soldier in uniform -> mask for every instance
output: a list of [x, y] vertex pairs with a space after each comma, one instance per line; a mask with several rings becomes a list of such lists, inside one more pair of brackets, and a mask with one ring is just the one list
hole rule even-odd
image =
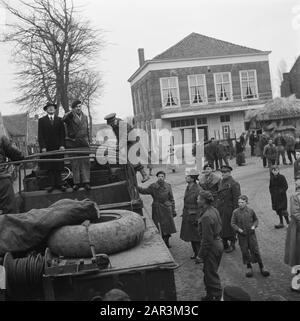
[[[118, 145], [119, 143], [119, 123], [123, 120], [121, 119], [116, 117], [116, 113], [112, 113], [108, 115], [103, 118], [107, 121], [107, 124], [111, 126], [114, 133], [116, 137]], [[144, 166], [140, 163], [136, 164], [138, 165], [134, 165], [135, 171], [139, 171], [141, 173], [142, 177], [142, 183], [145, 182], [150, 179], [149, 174], [148, 176], [144, 168]], [[133, 128], [134, 127], [130, 126], [127, 122], [127, 136]], [[133, 145], [136, 143], [127, 140], [127, 147], [128, 149]]]
[[199, 212], [197, 200], [201, 187], [197, 183], [197, 181], [199, 174], [195, 169], [191, 169], [186, 176], [187, 187], [185, 191], [184, 198], [184, 205], [182, 218], [182, 222], [180, 234], [181, 239], [187, 242], [191, 242], [192, 248], [194, 253], [191, 259], [195, 259], [199, 251], [200, 247], [200, 242], [201, 240], [198, 231], [198, 223], [197, 223]]
[[195, 262], [203, 263], [204, 281], [207, 294], [206, 296], [202, 298], [202, 301], [220, 301], [222, 294], [222, 289], [219, 276], [217, 272], [221, 261], [223, 250], [223, 246], [220, 234], [222, 228], [220, 215], [217, 209], [212, 206], [214, 199], [212, 194], [208, 191], [201, 191], [198, 197], [198, 203], [200, 210], [200, 217], [198, 221], [199, 232], [201, 243], [200, 249]]
[[226, 253], [232, 252], [235, 248], [236, 234], [231, 225], [231, 220], [233, 211], [238, 207], [238, 199], [241, 193], [240, 184], [233, 179], [231, 175], [232, 167], [224, 165], [221, 168], [222, 178], [219, 184], [217, 199], [217, 208], [220, 214], [222, 221], [222, 229], [221, 236], [223, 240], [224, 249]]
[[152, 208], [152, 218], [155, 224], [162, 234], [162, 236], [168, 248], [172, 246], [169, 245], [169, 239], [172, 233], [176, 233], [176, 229], [173, 217], [176, 217], [175, 204], [172, 189], [170, 184], [165, 182], [166, 173], [162, 171], [156, 173], [157, 178], [157, 182], [152, 184], [146, 188], [138, 187], [139, 193], [147, 195], [151, 195], [153, 199]]
[[[7, 214], [16, 213], [15, 197], [11, 177], [11, 175], [8, 170], [6, 166], [0, 166], [0, 214]], [[9, 140], [6, 136], [2, 135], [0, 138], [0, 163], [1, 165], [5, 164], [7, 159], [12, 161], [16, 161], [24, 159], [24, 157], [21, 152], [12, 146]]]

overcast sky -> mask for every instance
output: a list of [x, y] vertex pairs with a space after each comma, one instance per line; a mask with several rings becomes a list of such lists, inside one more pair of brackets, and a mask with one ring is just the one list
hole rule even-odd
[[[104, 92], [97, 106], [94, 106], [96, 122], [103, 122], [103, 118], [106, 114], [114, 111], [122, 118], [133, 114], [130, 85], [127, 81], [138, 67], [138, 59], [137, 48], [145, 48], [145, 59], [151, 59], [193, 32], [241, 45], [261, 50], [270, 50], [270, 67], [274, 86], [278, 88], [274, 94], [279, 96], [279, 85], [276, 81], [277, 75], [277, 67], [281, 59], [285, 60], [289, 70], [300, 53], [300, 1], [292, 0], [200, 0], [74, 0], [75, 5], [80, 6], [81, 15], [90, 20], [93, 26], [105, 30], [105, 38], [108, 44], [96, 62], [102, 74], [105, 85]], [[14, 66], [10, 61], [10, 50], [0, 43], [0, 112], [5, 115], [20, 112], [19, 106], [7, 103], [16, 96], [14, 73]], [[0, 23], [1, 27], [7, 18], [0, 10]], [[17, 3], [17, 0], [10, 0], [11, 4]]]

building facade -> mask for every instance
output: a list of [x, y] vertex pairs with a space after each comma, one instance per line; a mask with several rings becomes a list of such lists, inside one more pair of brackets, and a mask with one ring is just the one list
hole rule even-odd
[[288, 97], [293, 94], [297, 97], [295, 98], [300, 99], [300, 56], [299, 56], [291, 69], [289, 73], [283, 73], [283, 80], [281, 84], [281, 97]]
[[134, 113], [134, 119], [137, 126], [146, 130], [152, 129], [191, 129], [193, 141], [199, 140], [199, 129], [203, 129], [205, 138], [225, 139], [239, 135], [245, 130], [244, 117], [247, 110], [263, 107], [267, 100], [272, 99], [272, 95], [268, 57], [270, 53], [233, 44], [198, 34], [192, 33], [181, 41], [153, 59], [144, 61], [144, 49], [138, 49], [140, 66], [128, 81], [130, 82]]

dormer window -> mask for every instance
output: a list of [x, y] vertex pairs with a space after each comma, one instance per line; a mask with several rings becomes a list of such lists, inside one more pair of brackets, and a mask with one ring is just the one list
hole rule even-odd
[[167, 78], [160, 78], [160, 86], [161, 90], [162, 106], [165, 107], [171, 107], [180, 106], [179, 92], [178, 79], [177, 77], [169, 77]]

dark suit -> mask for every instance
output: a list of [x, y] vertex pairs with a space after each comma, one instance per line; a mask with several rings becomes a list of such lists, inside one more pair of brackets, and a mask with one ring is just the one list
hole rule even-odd
[[[54, 116], [53, 125], [51, 122], [48, 115], [47, 115], [39, 119], [38, 124], [38, 139], [41, 152], [45, 147], [47, 151], [51, 151], [58, 150], [61, 146], [65, 146], [65, 131], [63, 122], [61, 118]], [[64, 164], [63, 162], [46, 162], [40, 164], [40, 169], [48, 170], [49, 182], [51, 186], [57, 186], [57, 187], [61, 185], [61, 171], [63, 170]], [[50, 156], [50, 158], [61, 158], [61, 156]]]

